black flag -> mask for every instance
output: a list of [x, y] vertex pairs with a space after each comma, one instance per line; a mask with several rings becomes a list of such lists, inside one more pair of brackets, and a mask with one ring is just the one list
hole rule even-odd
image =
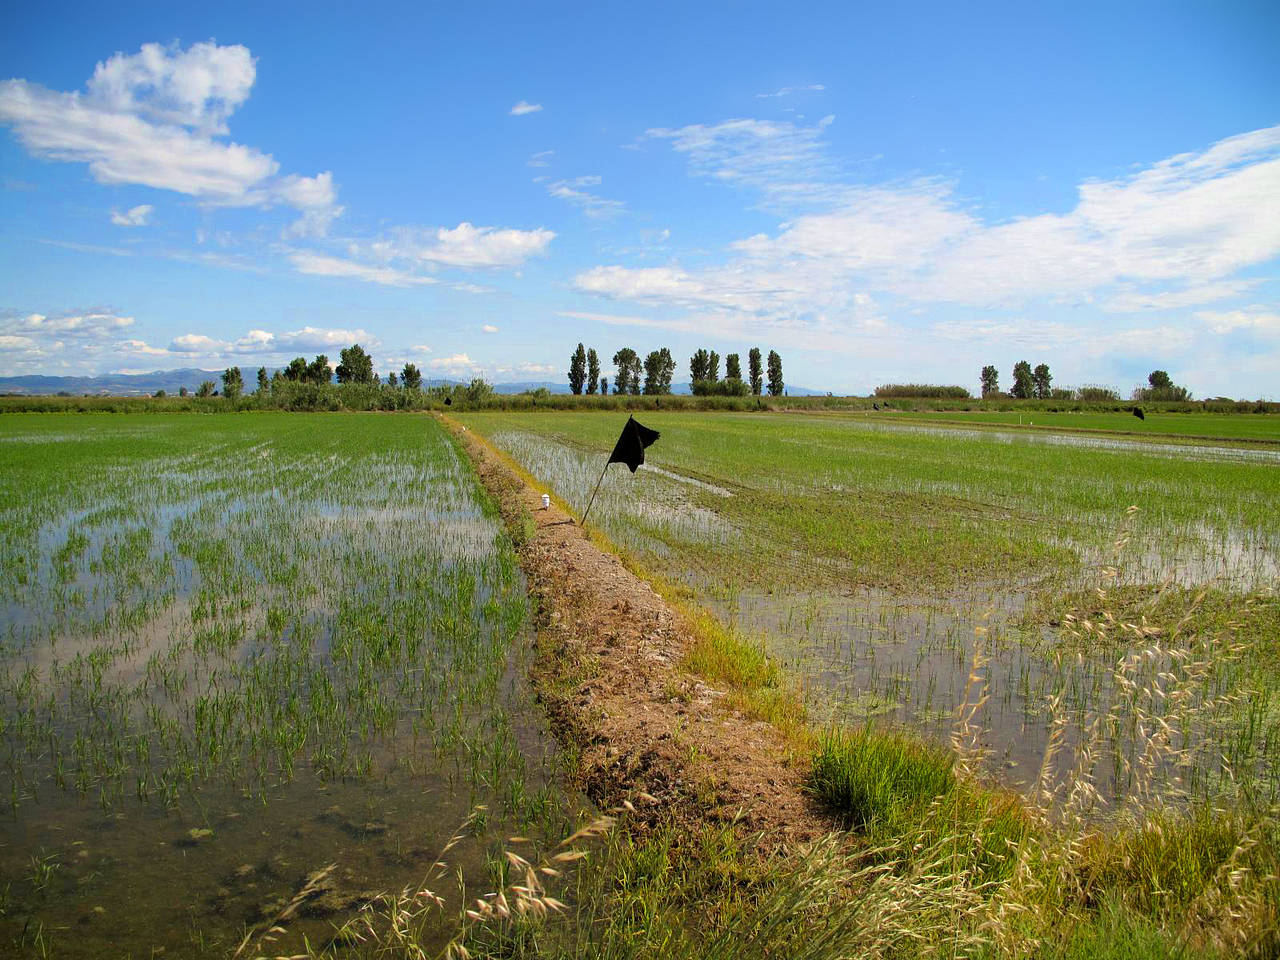
[[1145, 420], [1145, 413], [1141, 407], [1134, 407], [1132, 412], [1134, 416], [1141, 420]]
[[660, 436], [659, 432], [646, 427], [629, 417], [607, 463], [625, 463], [634, 474], [639, 466], [645, 462], [644, 450], [655, 442]]

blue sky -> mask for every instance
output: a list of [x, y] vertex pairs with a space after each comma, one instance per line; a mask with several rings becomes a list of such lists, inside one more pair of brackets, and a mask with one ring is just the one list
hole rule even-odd
[[362, 341], [383, 371], [413, 360], [430, 376], [560, 380], [578, 340], [610, 358], [617, 348], [781, 352], [788, 382], [846, 393], [904, 380], [976, 384], [981, 365], [995, 362], [1007, 383], [1015, 361], [1048, 362], [1058, 385], [1108, 384], [1126, 391], [1159, 366], [1200, 395], [1280, 397], [1280, 7], [1273, 3], [1002, 5], [802, 5], [391, 5], [223, 5], [9, 6], [0, 29], [0, 375], [270, 365]]

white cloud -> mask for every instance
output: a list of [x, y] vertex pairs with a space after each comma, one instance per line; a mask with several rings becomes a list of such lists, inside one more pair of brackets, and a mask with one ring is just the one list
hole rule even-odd
[[126, 227], [136, 227], [148, 225], [154, 207], [148, 204], [143, 204], [132, 207], [123, 213], [113, 210], [111, 214], [111, 221], [114, 225]]
[[255, 363], [268, 363], [298, 354], [325, 353], [332, 355], [356, 342], [368, 347], [378, 347], [379, 340], [364, 328], [323, 328], [308, 326], [280, 333], [255, 328], [234, 339], [221, 339], [205, 333], [191, 332], [174, 337], [167, 347], [155, 347], [141, 339], [123, 335], [134, 325], [134, 319], [103, 311], [67, 313], [47, 316], [39, 313], [21, 314], [9, 311], [0, 313], [0, 348], [4, 349], [0, 371], [87, 370], [108, 360], [118, 369], [123, 358], [166, 359], [172, 363], [193, 364], [240, 362], [243, 357]]
[[533, 362], [523, 362], [516, 365], [515, 370], [520, 373], [531, 374], [540, 374], [547, 375], [556, 373], [558, 368], [555, 364], [540, 364]]
[[240, 45], [220, 47], [213, 42], [195, 43], [186, 51], [154, 43], [144, 44], [138, 54], [130, 56], [117, 53], [104, 63], [99, 63], [87, 85], [89, 99], [114, 113], [133, 113], [160, 124], [190, 127], [204, 134], [226, 134], [226, 119], [248, 98], [256, 76], [256, 64], [248, 49]]
[[[597, 266], [576, 276], [576, 288], [617, 300], [697, 310], [724, 310], [750, 317], [810, 325], [857, 310], [860, 296], [887, 294], [907, 302], [1015, 306], [1037, 301], [1068, 303], [1115, 299], [1121, 309], [1163, 308], [1215, 301], [1249, 288], [1250, 282], [1231, 277], [1238, 270], [1273, 260], [1280, 249], [1280, 131], [1279, 127], [1230, 138], [1199, 152], [1179, 155], [1117, 180], [1082, 183], [1078, 205], [1067, 214], [1046, 214], [993, 224], [984, 223], [954, 196], [952, 185], [932, 178], [878, 186], [818, 184], [804, 197], [825, 197], [825, 209], [796, 216], [771, 235], [761, 234], [732, 243], [726, 263], [693, 270], [674, 264], [661, 267]], [[693, 170], [753, 187], [770, 170], [783, 179], [795, 170], [823, 164], [815, 130], [757, 121], [732, 121], [727, 124], [655, 132], [690, 154]], [[779, 151], [773, 140], [797, 147]]]
[[47, 239], [38, 239], [37, 242], [46, 245], [86, 253], [102, 254], [120, 257], [127, 257], [132, 256], [132, 251], [122, 248], [66, 241]]
[[563, 317], [614, 326], [654, 326], [654, 322], [650, 318], [631, 315], [620, 315], [578, 311], [561, 311], [557, 314]]
[[587, 216], [598, 219], [616, 215], [625, 210], [626, 204], [621, 201], [604, 198], [580, 188], [600, 185], [602, 177], [596, 176], [585, 176], [569, 180], [562, 180], [549, 184], [547, 188], [549, 195], [580, 207]]
[[98, 341], [109, 339], [134, 324], [134, 318], [121, 316], [107, 312], [89, 312], [60, 314], [50, 316], [36, 313], [22, 315], [14, 314], [0, 317], [0, 332], [15, 334], [29, 334], [45, 337], [55, 336], [61, 338]]
[[436, 283], [434, 278], [415, 276], [390, 267], [366, 264], [306, 251], [296, 251], [288, 255], [289, 259], [297, 271], [304, 274], [348, 278], [389, 286], [407, 286]]
[[392, 232], [391, 238], [367, 244], [367, 251], [371, 258], [384, 262], [407, 261], [426, 264], [466, 268], [505, 268], [518, 267], [532, 257], [544, 254], [556, 234], [552, 231], [541, 228], [530, 230], [474, 226], [468, 222], [461, 222], [456, 228], [427, 231], [411, 228], [400, 228]]
[[128, 339], [120, 341], [120, 345], [124, 350], [124, 352], [137, 356], [168, 356], [169, 352], [163, 348], [153, 347], [142, 340], [136, 339]]
[[143, 344], [140, 340], [123, 339], [123, 335], [134, 323], [134, 318], [100, 310], [46, 314], [7, 310], [0, 313], [0, 372], [15, 373], [78, 368], [100, 357], [137, 353], [136, 345]]
[[433, 352], [431, 347], [429, 345], [421, 344], [413, 345], [408, 349], [415, 353], [428, 353]]
[[175, 338], [170, 344], [169, 350], [176, 353], [191, 354], [199, 354], [220, 353], [225, 350], [226, 344], [204, 335], [194, 334], [186, 334]]
[[427, 361], [425, 365], [428, 369], [451, 376], [476, 376], [483, 372], [482, 367], [474, 361], [465, 353], [459, 353], [451, 356], [431, 359]]
[[258, 329], [248, 331], [245, 335], [234, 340], [219, 340], [203, 334], [186, 334], [173, 339], [168, 351], [179, 354], [225, 357], [237, 355], [265, 356], [290, 353], [323, 352], [341, 349], [358, 342], [366, 346], [376, 345], [379, 341], [364, 329], [319, 328], [307, 326], [300, 329], [277, 334]]
[[358, 342], [367, 347], [376, 346], [380, 341], [364, 328], [319, 328], [307, 326], [297, 330], [276, 335], [272, 341], [273, 348], [290, 352], [344, 348]]
[[521, 116], [538, 112], [543, 109], [542, 104], [532, 104], [520, 99], [509, 111], [509, 115], [516, 116]]
[[813, 84], [794, 86], [784, 86], [774, 93], [760, 93], [755, 96], [759, 99], [774, 98], [788, 96], [794, 93], [803, 92], [820, 92], [825, 90], [825, 85], [819, 83]]
[[132, 184], [177, 192], [211, 205], [266, 207], [281, 202], [298, 207], [309, 232], [323, 228], [340, 213], [327, 173], [314, 178], [278, 177], [279, 165], [268, 153], [219, 138], [228, 134], [227, 119], [247, 99], [256, 77], [255, 63], [246, 47], [205, 42], [183, 49], [146, 43], [135, 55], [117, 54], [97, 67], [84, 92], [57, 92], [19, 78], [0, 82], [0, 122], [12, 125], [20, 141], [34, 154], [54, 160], [86, 163], [99, 183]]
[[344, 212], [345, 208], [337, 203], [337, 192], [334, 186], [331, 172], [325, 172], [312, 177], [290, 175], [282, 179], [277, 186], [277, 192], [283, 200], [301, 212], [302, 216], [286, 230], [286, 236], [299, 236], [322, 237], [326, 235], [333, 221]]
[[1238, 296], [1257, 286], [1262, 281], [1254, 280], [1234, 280], [1200, 284], [1163, 292], [1154, 292], [1121, 288], [1119, 292], [1105, 300], [1103, 307], [1108, 311], [1122, 313], [1149, 310], [1170, 310], [1209, 303]]
[[482, 325], [482, 332], [489, 334], [494, 334], [499, 332], [499, 328], [497, 326], [490, 324], [486, 324]]
[[550, 158], [555, 155], [555, 150], [545, 150], [533, 154], [527, 162], [527, 166], [531, 167], [540, 168], [549, 166]]
[[1196, 312], [1196, 318], [1206, 324], [1210, 330], [1216, 334], [1223, 335], [1239, 331], [1246, 331], [1269, 336], [1280, 335], [1280, 313], [1273, 308], [1253, 306], [1246, 309], [1216, 312], [1212, 311]]
[[668, 140], [676, 151], [687, 156], [693, 173], [731, 186], [746, 187], [760, 191], [771, 205], [827, 201], [836, 191], [833, 186], [840, 169], [829, 157], [823, 137], [835, 116], [828, 115], [812, 126], [799, 125], [786, 121], [770, 121], [754, 119], [733, 119], [710, 125], [697, 124], [676, 128], [654, 128], [647, 131], [646, 138]]

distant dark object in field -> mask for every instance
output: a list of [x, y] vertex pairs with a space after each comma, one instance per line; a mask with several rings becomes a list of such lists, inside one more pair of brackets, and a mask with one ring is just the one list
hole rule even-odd
[[1132, 412], [1134, 416], [1141, 420], [1145, 420], [1145, 414], [1142, 408], [1135, 406]]
[[875, 402], [873, 402], [873, 406], [874, 410], [878, 411], [880, 408], [879, 404]]
[[444, 402], [446, 406], [452, 405], [452, 398], [448, 396], [446, 396]]

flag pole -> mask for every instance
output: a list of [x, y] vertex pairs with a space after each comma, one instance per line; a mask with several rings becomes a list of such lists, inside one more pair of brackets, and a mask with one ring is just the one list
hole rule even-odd
[[581, 523], [585, 527], [585, 522], [604, 477], [611, 460], [607, 460], [596, 486], [582, 517]]

